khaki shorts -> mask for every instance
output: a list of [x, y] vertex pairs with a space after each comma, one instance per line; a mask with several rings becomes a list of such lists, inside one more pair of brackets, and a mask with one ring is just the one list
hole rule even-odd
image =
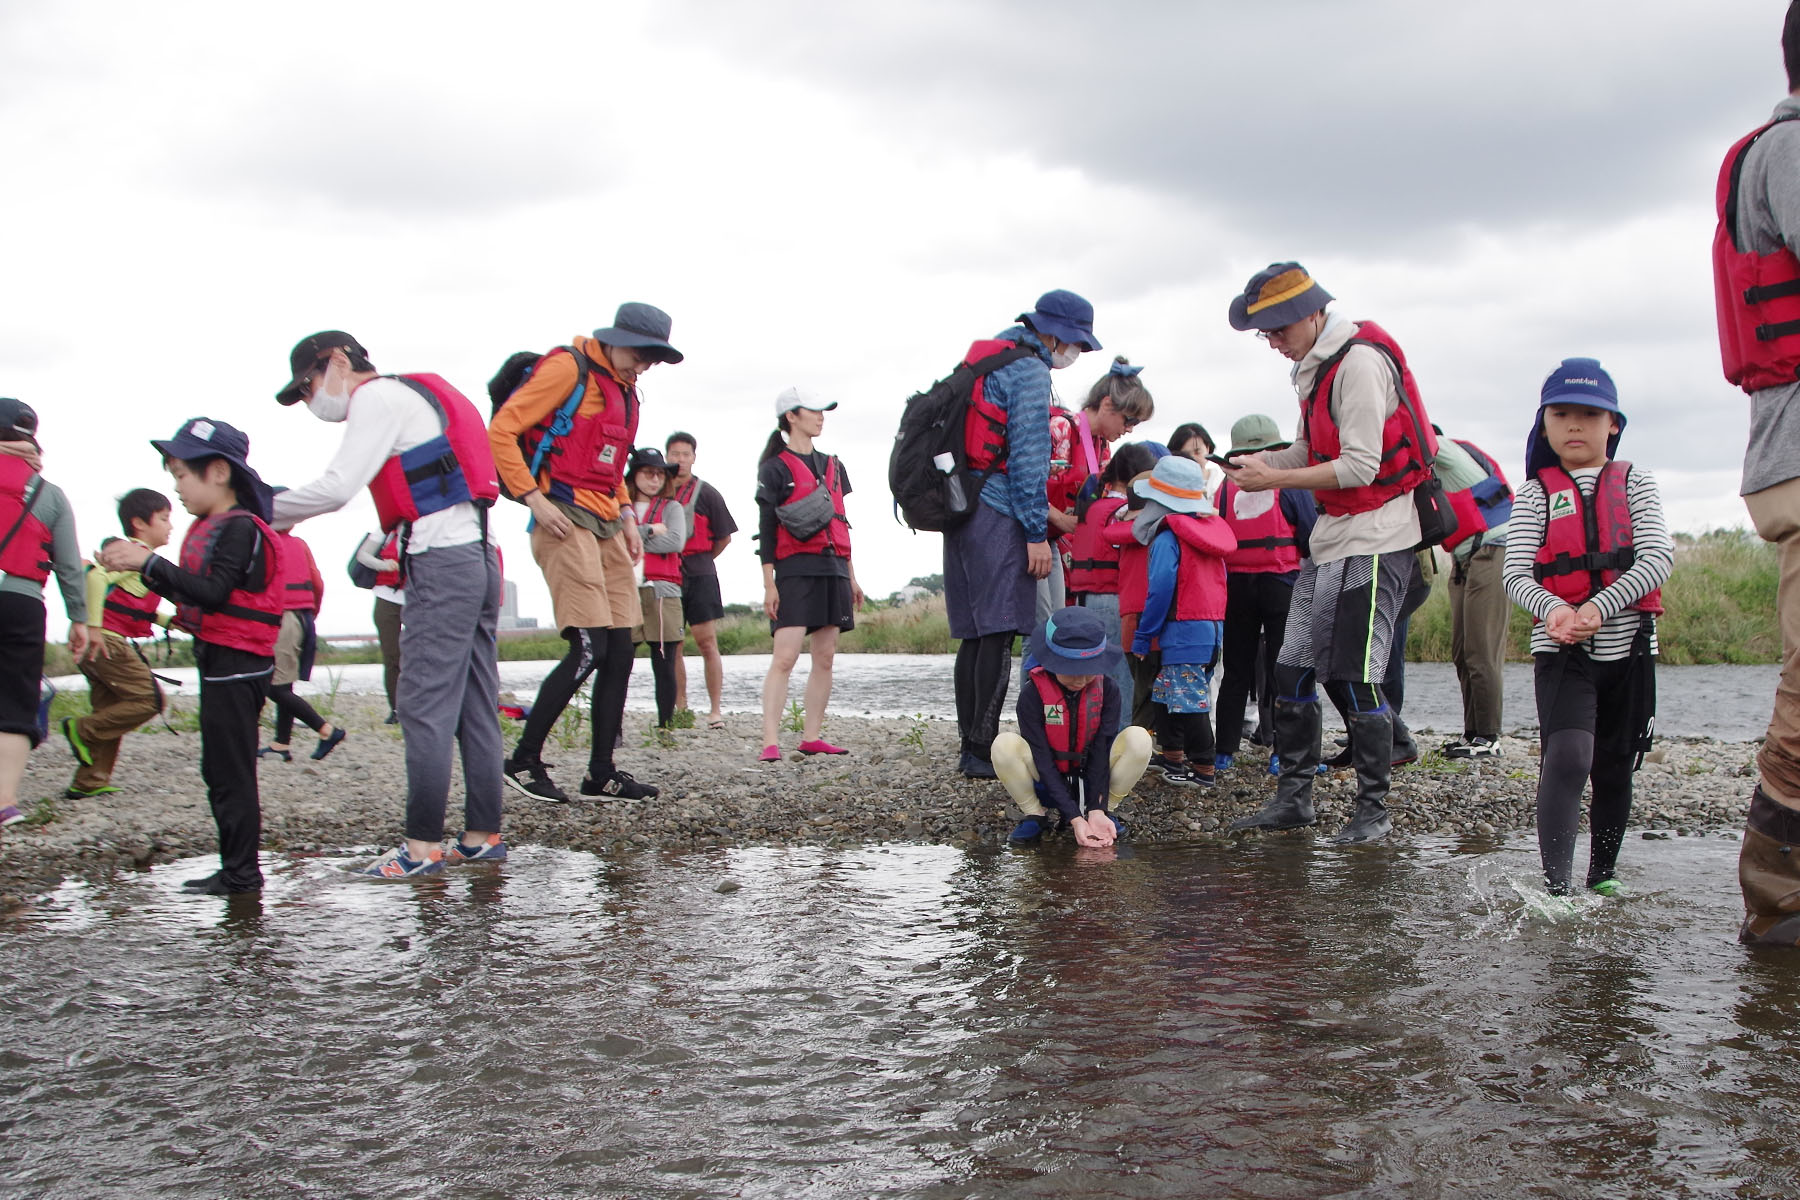
[[640, 585], [639, 596], [642, 618], [632, 635], [634, 643], [651, 642], [673, 642], [684, 638], [683, 620], [683, 601], [681, 596], [667, 597], [658, 602], [652, 586]]
[[300, 656], [303, 640], [303, 627], [298, 613], [292, 609], [283, 613], [274, 652], [274, 671], [270, 681], [272, 686], [295, 683], [299, 679]]
[[532, 554], [542, 571], [552, 597], [554, 619], [559, 630], [575, 627], [630, 629], [642, 622], [633, 567], [622, 535], [603, 539], [577, 525], [566, 538], [557, 539], [540, 524], [531, 533]]

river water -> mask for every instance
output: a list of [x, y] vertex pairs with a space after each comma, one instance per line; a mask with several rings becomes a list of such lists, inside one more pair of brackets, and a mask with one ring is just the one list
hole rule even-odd
[[925, 846], [595, 855], [526, 847], [510, 863], [415, 886], [359, 883], [344, 872], [352, 857], [267, 858], [268, 891], [230, 902], [179, 895], [179, 882], [209, 869], [201, 859], [63, 888], [0, 922], [7, 1038], [0, 1054], [0, 1190], [31, 1197], [831, 1197], [1112, 1196], [1325, 1197], [1793, 1197], [1800, 1171], [1794, 1121], [1800, 1086], [1800, 957], [1737, 947], [1736, 843], [1727, 837], [1628, 842], [1621, 867], [1629, 896], [1554, 917], [1537, 887], [1534, 845], [1423, 840], [1343, 852], [1301, 837], [1183, 848], [977, 852]]
[[[1768, 723], [1779, 667], [1713, 665], [1658, 668], [1660, 733], [1741, 741], [1762, 737]], [[858, 716], [955, 718], [951, 655], [840, 655], [835, 661], [832, 712]], [[1405, 716], [1417, 729], [1449, 735], [1461, 735], [1462, 701], [1451, 663], [1414, 663], [1406, 669]], [[762, 684], [771, 659], [766, 655], [726, 656], [722, 706], [728, 712], [760, 712]], [[301, 693], [314, 695], [334, 689], [363, 695], [381, 690], [381, 667], [369, 664], [316, 669], [313, 681], [297, 686]], [[1535, 727], [1535, 704], [1530, 664], [1508, 663], [1503, 671], [1507, 731]], [[554, 663], [545, 661], [500, 662], [502, 685], [527, 703]], [[654, 711], [654, 695], [648, 660], [637, 660], [627, 703], [635, 711]], [[810, 664], [803, 656], [790, 681], [789, 697], [802, 696]], [[689, 686], [704, 699], [700, 660], [689, 659]], [[192, 695], [195, 689], [193, 669], [163, 672], [184, 681], [183, 694]], [[57, 686], [85, 690], [85, 679], [78, 675], [56, 680]], [[1328, 705], [1327, 725], [1336, 723]]]

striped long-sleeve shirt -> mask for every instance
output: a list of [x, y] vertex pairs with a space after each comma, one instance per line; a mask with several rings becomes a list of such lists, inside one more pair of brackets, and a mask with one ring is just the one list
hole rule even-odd
[[[1636, 555], [1634, 565], [1591, 599], [1604, 618], [1600, 631], [1579, 646], [1595, 661], [1612, 661], [1629, 657], [1642, 614], [1626, 607], [1666, 583], [1673, 567], [1673, 544], [1665, 525], [1657, 484], [1649, 471], [1632, 465], [1627, 479], [1627, 499], [1632, 525], [1632, 540]], [[1504, 565], [1504, 581], [1509, 597], [1539, 620], [1531, 632], [1531, 653], [1555, 653], [1563, 647], [1550, 638], [1542, 622], [1563, 602], [1534, 578], [1533, 565], [1538, 551], [1544, 543], [1547, 501], [1544, 488], [1538, 479], [1527, 480], [1516, 494]], [[1600, 468], [1581, 469], [1571, 473], [1585, 501], [1591, 503]], [[1651, 653], [1659, 652], [1652, 620]]]

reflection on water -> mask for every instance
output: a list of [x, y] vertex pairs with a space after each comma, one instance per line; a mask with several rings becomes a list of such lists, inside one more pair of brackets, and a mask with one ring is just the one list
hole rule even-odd
[[1723, 838], [1630, 843], [1623, 864], [1630, 897], [1547, 917], [1530, 844], [1422, 842], [1348, 852], [1272, 838], [1225, 847], [972, 854], [942, 848], [743, 850], [617, 857], [525, 848], [503, 869], [466, 868], [424, 886], [362, 884], [345, 873], [353, 857], [268, 859], [269, 890], [228, 903], [178, 894], [200, 859], [98, 886], [74, 883], [0, 924], [8, 955], [0, 1175], [16, 1195], [864, 1196], [1791, 1195], [1800, 1164], [1792, 1139], [1800, 963], [1736, 947], [1735, 843]]
[[[1716, 666], [1658, 667], [1660, 706], [1656, 728], [1665, 735], [1747, 741], [1763, 736], [1768, 723], [1778, 666]], [[848, 654], [835, 659], [832, 712], [850, 716], [955, 718], [951, 655]], [[1450, 663], [1414, 663], [1406, 671], [1405, 715], [1415, 728], [1449, 734], [1462, 732], [1462, 704], [1459, 684]], [[760, 713], [761, 689], [770, 661], [768, 654], [726, 656], [721, 705], [729, 713]], [[318, 669], [312, 682], [296, 685], [302, 694], [330, 693], [376, 694], [381, 688], [381, 668], [377, 663]], [[1535, 729], [1536, 711], [1530, 663], [1508, 663], [1502, 672], [1507, 731]], [[554, 662], [511, 661], [499, 663], [502, 686], [528, 703]], [[639, 659], [632, 676], [627, 707], [638, 712], [654, 712], [653, 686], [647, 661]], [[802, 655], [789, 688], [796, 697], [803, 692], [811, 661]], [[78, 675], [55, 680], [58, 689], [86, 690], [86, 678]], [[185, 695], [193, 695], [193, 668], [165, 672], [186, 681]], [[1337, 730], [1342, 724], [1327, 706], [1326, 725]], [[690, 668], [690, 683], [700, 686], [699, 667]], [[1010, 703], [1004, 716], [1013, 719]]]

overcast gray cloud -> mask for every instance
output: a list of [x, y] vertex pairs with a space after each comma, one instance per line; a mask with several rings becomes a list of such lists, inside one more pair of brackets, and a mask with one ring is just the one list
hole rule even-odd
[[[1447, 4], [1432, 0], [1122, 3], [1101, 9], [1071, 0], [960, 0], [873, 9], [803, 0], [740, 4], [681, 0], [658, 7], [670, 36], [753, 50], [744, 61], [767, 72], [829, 82], [913, 137], [995, 148], [1023, 147], [1045, 163], [1165, 191], [1247, 233], [1329, 239], [1427, 258], [1451, 229], [1561, 219], [1616, 220], [1708, 189], [1687, 170], [1694, 146], [1708, 146], [1782, 91], [1778, 7], [1752, 0], [1706, 3], [1567, 3]], [[1760, 22], [1760, 61], [1744, 62], [1744, 29]]]

